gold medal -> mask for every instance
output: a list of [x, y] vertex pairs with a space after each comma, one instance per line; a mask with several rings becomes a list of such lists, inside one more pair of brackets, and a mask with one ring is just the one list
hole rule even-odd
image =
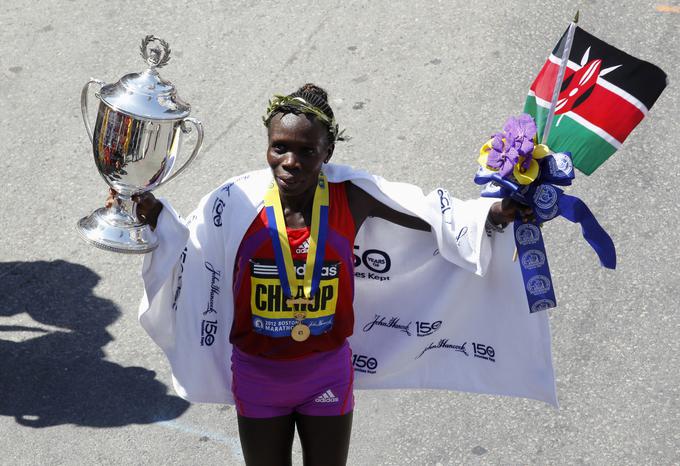
[[294, 313], [294, 318], [297, 320], [296, 325], [293, 326], [291, 330], [291, 338], [298, 342], [306, 341], [309, 337], [311, 332], [309, 327], [302, 322], [306, 316], [306, 311], [298, 311]]
[[301, 323], [299, 323], [292, 327], [291, 334], [291, 338], [298, 342], [302, 342], [308, 339], [310, 335], [310, 329], [308, 326]]

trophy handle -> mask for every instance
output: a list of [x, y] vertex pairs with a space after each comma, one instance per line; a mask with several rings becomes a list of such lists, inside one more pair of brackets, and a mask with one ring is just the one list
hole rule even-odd
[[197, 131], [197, 140], [192, 153], [183, 165], [166, 178], [164, 178], [158, 186], [166, 183], [173, 179], [185, 170], [188, 166], [197, 156], [201, 150], [204, 136], [203, 126], [201, 122], [194, 118], [188, 117], [183, 119], [180, 124], [182, 132], [186, 134], [190, 133], [193, 130], [186, 124], [189, 123], [193, 124]]
[[89, 88], [91, 84], [98, 84], [100, 87], [105, 85], [105, 82], [94, 78], [91, 78], [84, 86], [81, 92], [81, 111], [83, 119], [90, 141], [93, 142], [93, 134], [91, 126], [89, 120], [89, 115], [87, 101], [88, 94]]

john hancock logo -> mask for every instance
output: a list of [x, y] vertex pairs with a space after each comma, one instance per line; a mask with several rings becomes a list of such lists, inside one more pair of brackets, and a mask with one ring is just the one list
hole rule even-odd
[[[416, 359], [420, 358], [427, 351], [435, 349], [447, 349], [462, 353], [466, 356], [469, 356], [466, 346], [468, 342], [465, 342], [461, 345], [457, 345], [449, 344], [449, 339], [442, 339], [437, 342], [430, 343], [420, 354]], [[491, 362], [495, 362], [496, 351], [491, 345], [487, 345], [476, 342], [472, 342], [473, 357], [484, 359]]]
[[412, 323], [410, 320], [407, 324], [401, 324], [399, 317], [391, 317], [388, 319], [387, 317], [376, 314], [374, 320], [368, 323], [363, 327], [363, 331], [367, 332], [371, 330], [376, 326], [390, 328], [399, 330], [411, 337], [410, 327]]
[[209, 298], [206, 310], [202, 313], [205, 315], [209, 313], [213, 313], [216, 314], [217, 312], [214, 307], [214, 301], [216, 296], [220, 294], [220, 289], [219, 284], [221, 277], [221, 271], [215, 269], [213, 265], [209, 262], [207, 260], [204, 264], [207, 270], [211, 273], [210, 286]]
[[468, 353], [466, 348], [467, 342], [465, 342], [461, 345], [450, 344], [448, 339], [441, 339], [437, 342], [433, 342], [428, 345], [416, 358], [417, 359], [419, 358], [428, 351], [435, 349], [446, 349], [451, 350], [462, 353], [467, 357]]

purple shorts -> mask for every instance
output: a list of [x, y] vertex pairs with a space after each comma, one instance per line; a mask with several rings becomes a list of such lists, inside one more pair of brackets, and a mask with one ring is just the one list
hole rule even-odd
[[232, 355], [232, 389], [238, 414], [250, 418], [268, 418], [288, 415], [294, 412], [312, 416], [340, 416], [352, 411], [354, 407], [352, 353], [347, 341], [337, 349], [320, 353], [316, 353], [300, 359], [288, 360], [275, 360], [247, 354], [234, 347]]

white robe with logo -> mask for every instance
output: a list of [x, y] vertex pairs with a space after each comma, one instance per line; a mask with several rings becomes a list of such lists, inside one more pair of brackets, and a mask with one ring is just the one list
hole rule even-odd
[[[323, 167], [330, 182], [351, 181], [388, 207], [420, 217], [432, 226], [432, 232], [411, 230], [377, 218], [367, 218], [355, 240], [355, 332], [349, 339], [354, 356], [355, 388], [434, 388], [524, 397], [557, 404], [551, 353], [550, 331], [547, 312], [529, 313], [519, 264], [512, 260], [514, 244], [512, 229], [487, 237], [484, 227], [489, 208], [495, 199], [457, 200], [441, 188], [426, 196], [414, 185], [393, 182], [341, 165], [328, 164]], [[143, 273], [145, 292], [138, 311], [141, 325], [164, 351], [171, 365], [174, 388], [181, 397], [194, 402], [232, 403], [229, 335], [234, 312], [232, 287], [235, 258], [243, 236], [263, 206], [263, 196], [272, 177], [269, 168], [233, 178], [203, 198], [195, 211], [183, 221], [166, 200], [156, 229], [161, 244], [144, 258]]]

